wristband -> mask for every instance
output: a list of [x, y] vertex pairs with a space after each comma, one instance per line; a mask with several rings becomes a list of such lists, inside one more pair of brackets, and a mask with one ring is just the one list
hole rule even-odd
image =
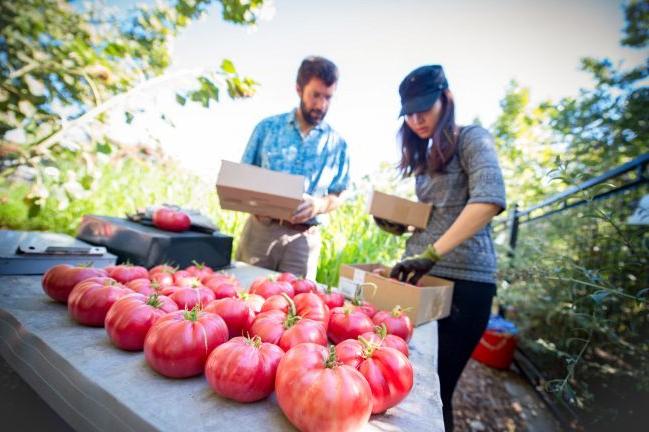
[[422, 253], [417, 256], [420, 258], [428, 259], [434, 263], [438, 262], [441, 258], [442, 257], [438, 254], [433, 245], [429, 245]]

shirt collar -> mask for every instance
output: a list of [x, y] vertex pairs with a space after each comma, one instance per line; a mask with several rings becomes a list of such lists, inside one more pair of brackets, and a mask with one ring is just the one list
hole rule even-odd
[[[297, 115], [297, 109], [299, 108], [295, 108], [287, 117], [288, 123], [291, 124], [299, 131], [299, 124], [296, 117]], [[324, 120], [323, 120], [312, 128], [312, 130], [324, 131], [327, 125]]]

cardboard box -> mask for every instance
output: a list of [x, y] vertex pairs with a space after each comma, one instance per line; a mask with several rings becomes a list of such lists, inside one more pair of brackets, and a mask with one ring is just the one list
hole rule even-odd
[[368, 202], [367, 212], [377, 217], [405, 225], [423, 229], [427, 227], [428, 221], [432, 207], [430, 204], [413, 201], [392, 195], [377, 191], [373, 191]]
[[[347, 297], [352, 297], [360, 284], [367, 283], [372, 283], [376, 285], [376, 292], [369, 286], [362, 287], [362, 298], [374, 304], [378, 309], [389, 310], [399, 305], [403, 308], [412, 308], [405, 311], [415, 326], [434, 320], [444, 318], [450, 314], [454, 283], [448, 280], [426, 275], [421, 279], [418, 287], [387, 277], [391, 269], [380, 264], [361, 264], [349, 265], [343, 264], [340, 269], [339, 288]], [[379, 268], [385, 276], [374, 273]]]
[[222, 160], [216, 186], [221, 208], [229, 210], [240, 211], [284, 220], [289, 220], [303, 198], [305, 181], [303, 176], [288, 174], [269, 170], [246, 164], [241, 164]]

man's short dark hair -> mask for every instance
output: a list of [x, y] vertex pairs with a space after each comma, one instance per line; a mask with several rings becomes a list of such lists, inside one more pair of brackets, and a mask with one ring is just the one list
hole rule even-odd
[[332, 62], [325, 58], [317, 56], [310, 56], [303, 60], [299, 68], [297, 78], [297, 84], [300, 88], [304, 88], [309, 83], [312, 78], [317, 78], [323, 81], [327, 87], [334, 85], [338, 79], [338, 67]]

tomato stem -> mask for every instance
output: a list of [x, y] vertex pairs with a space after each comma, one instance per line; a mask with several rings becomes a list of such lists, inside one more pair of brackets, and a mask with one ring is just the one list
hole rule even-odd
[[406, 312], [413, 309], [413, 307], [403, 308], [402, 308], [399, 304], [392, 309], [391, 314], [393, 317], [397, 317], [397, 318], [401, 316]]
[[381, 324], [374, 327], [374, 332], [379, 335], [379, 336], [382, 340], [386, 338], [387, 334], [387, 328], [385, 324], [386, 323], [381, 323]]
[[295, 302], [285, 293], [280, 294], [282, 295], [287, 302], [289, 306], [289, 315], [295, 315], [297, 314]]
[[380, 346], [369, 341], [361, 336], [359, 336], [358, 339], [362, 346], [363, 347], [362, 356], [365, 359], [372, 357], [374, 351]]
[[245, 338], [245, 342], [251, 346], [257, 349], [261, 348], [262, 342], [261, 338], [257, 335], [251, 338], [248, 333], [248, 337]]
[[201, 308], [199, 304], [197, 304], [190, 310], [185, 309], [184, 314], [184, 318], [191, 321], [195, 322], [198, 321], [199, 315], [200, 310], [201, 312]]
[[285, 293], [280, 294], [285, 298], [289, 305], [289, 309], [287, 313], [287, 316], [284, 322], [284, 328], [286, 329], [290, 328], [296, 324], [302, 317], [297, 314], [296, 306], [294, 301]]
[[146, 304], [151, 306], [155, 308], [159, 308], [163, 305], [159, 298], [159, 294], [156, 292], [148, 297], [146, 303]]
[[330, 345], [327, 359], [325, 361], [325, 367], [328, 368], [334, 368], [340, 364], [337, 359], [334, 345]]

